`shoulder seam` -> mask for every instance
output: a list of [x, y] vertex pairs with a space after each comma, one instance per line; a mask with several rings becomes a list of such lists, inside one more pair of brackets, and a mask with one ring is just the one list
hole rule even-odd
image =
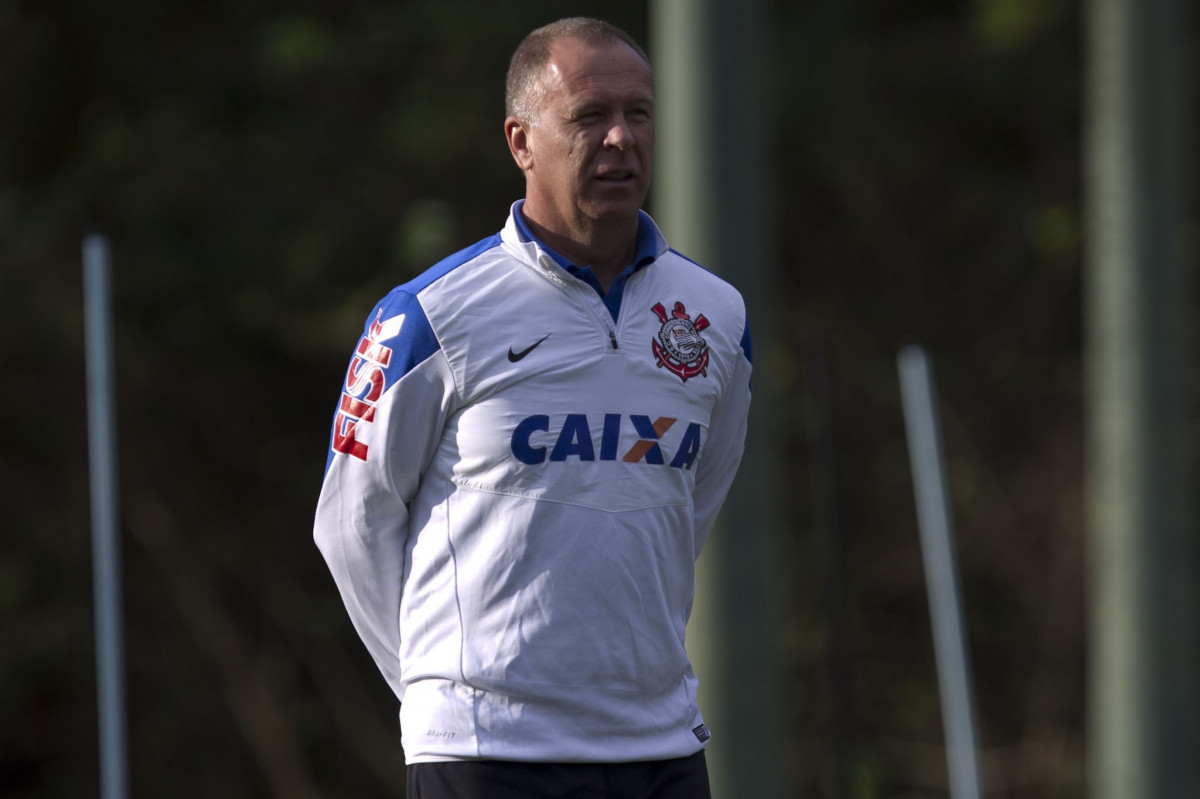
[[674, 255], [703, 272], [715, 278], [736, 291], [740, 292], [728, 279], [686, 255], [673, 248], [668, 248], [667, 252]]
[[392, 291], [401, 290], [415, 296], [459, 267], [469, 263], [480, 256], [499, 246], [501, 242], [500, 234], [496, 233], [443, 259], [412, 279], [397, 287]]

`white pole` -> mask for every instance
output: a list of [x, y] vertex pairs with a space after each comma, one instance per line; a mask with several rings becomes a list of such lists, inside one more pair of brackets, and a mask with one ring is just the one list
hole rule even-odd
[[979, 799], [981, 792], [976, 749], [973, 698], [961, 606], [959, 579], [957, 573], [931, 368], [927, 354], [920, 347], [910, 346], [900, 351], [898, 358], [902, 397], [930, 607], [944, 723], [951, 794], [956, 799]]
[[127, 795], [123, 658], [123, 636], [121, 610], [120, 544], [118, 535], [117, 470], [114, 373], [113, 362], [111, 296], [108, 241], [103, 235], [92, 234], [83, 241], [83, 264], [87, 374], [89, 460], [91, 485], [94, 589], [101, 779], [102, 799], [124, 799]]

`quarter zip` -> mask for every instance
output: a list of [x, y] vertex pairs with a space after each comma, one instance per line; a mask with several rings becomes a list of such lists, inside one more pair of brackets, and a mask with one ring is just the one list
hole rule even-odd
[[582, 281], [574, 280], [575, 293], [579, 300], [585, 304], [589, 312], [607, 339], [607, 349], [610, 355], [620, 350], [616, 332], [616, 323], [600, 295], [590, 286]]
[[605, 350], [611, 354], [619, 351], [619, 345], [615, 330], [615, 324], [610, 313], [597, 292], [584, 282], [569, 276], [565, 279], [558, 274], [562, 270], [549, 255], [542, 253], [538, 262], [543, 272], [557, 285], [577, 302], [583, 304], [606, 339]]
[[588, 311], [607, 340], [605, 349], [611, 354], [620, 351], [614, 323], [608, 311], [599, 297], [591, 288], [582, 282], [578, 282], [578, 288], [576, 292], [576, 297], [587, 306]]

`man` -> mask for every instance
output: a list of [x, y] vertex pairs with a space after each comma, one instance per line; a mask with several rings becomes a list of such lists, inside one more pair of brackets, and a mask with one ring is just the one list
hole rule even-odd
[[527, 185], [501, 232], [447, 259], [385, 297], [372, 312], [349, 367], [333, 430], [314, 534], [357, 630], [398, 698], [411, 799], [579, 797], [690, 799], [709, 796], [703, 749], [709, 736], [696, 702], [697, 682], [683, 644], [694, 593], [694, 564], [741, 459], [749, 401], [750, 347], [744, 303], [730, 285], [672, 251], [642, 206], [650, 182], [654, 127], [654, 82], [646, 55], [628, 35], [604, 22], [573, 17], [534, 31], [516, 49], [508, 75], [505, 137]]

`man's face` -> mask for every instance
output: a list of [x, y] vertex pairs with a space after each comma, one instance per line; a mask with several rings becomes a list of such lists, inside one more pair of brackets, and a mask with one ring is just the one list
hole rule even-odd
[[525, 126], [525, 153], [513, 152], [527, 176], [527, 213], [542, 224], [566, 235], [598, 223], [634, 219], [646, 196], [650, 182], [654, 136], [654, 94], [651, 70], [635, 51], [621, 42], [592, 47], [571, 38], [554, 44], [544, 77], [544, 94], [534, 124]]

